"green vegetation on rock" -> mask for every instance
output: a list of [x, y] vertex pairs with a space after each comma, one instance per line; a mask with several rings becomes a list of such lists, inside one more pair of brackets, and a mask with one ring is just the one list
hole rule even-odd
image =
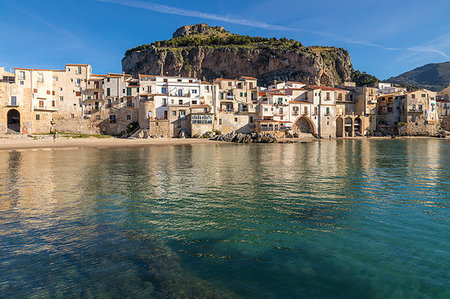
[[359, 70], [357, 70], [353, 72], [351, 76], [351, 80], [356, 83], [357, 86], [363, 86], [372, 87], [376, 87], [376, 86], [380, 81], [378, 78], [365, 72], [361, 73]]
[[439, 91], [447, 87], [450, 82], [450, 60], [449, 62], [428, 64], [423, 66], [388, 79], [384, 81], [387, 82], [394, 83], [405, 87], [413, 89], [418, 87], [420, 88], [424, 88], [435, 91]]
[[348, 51], [342, 48], [317, 46], [305, 47], [301, 42], [286, 38], [270, 38], [233, 34], [218, 26], [212, 27], [205, 24], [183, 26], [177, 29], [172, 38], [168, 40], [157, 41], [127, 50], [122, 61], [123, 71], [135, 75], [139, 73], [143, 74], [199, 77], [204, 80], [213, 80], [217, 78], [235, 78], [243, 75], [256, 77], [261, 86], [268, 85], [277, 82], [290, 80], [304, 82], [308, 84], [315, 84], [335, 86], [354, 77], [359, 85], [373, 85], [378, 79], [365, 73], [360, 73], [354, 71]]

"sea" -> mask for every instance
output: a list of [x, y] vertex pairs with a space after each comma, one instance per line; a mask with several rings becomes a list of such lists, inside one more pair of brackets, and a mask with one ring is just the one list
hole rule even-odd
[[363, 139], [359, 140], [327, 140], [290, 144], [228, 144], [160, 145], [136, 148], [96, 148], [0, 151], [0, 298], [450, 298], [450, 141], [437, 139], [397, 139], [389, 140]]

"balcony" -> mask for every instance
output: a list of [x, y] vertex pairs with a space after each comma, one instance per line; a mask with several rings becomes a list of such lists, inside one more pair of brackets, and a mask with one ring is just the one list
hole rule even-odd
[[95, 108], [93, 109], [85, 110], [84, 113], [88, 115], [93, 114], [94, 114], [100, 111], [99, 108]]
[[54, 112], [52, 111], [56, 111], [59, 109], [55, 106], [45, 105], [33, 105], [33, 109], [36, 111], [49, 111]]
[[413, 113], [423, 113], [423, 110], [421, 109], [409, 109], [408, 112]]
[[9, 101], [6, 105], [8, 107], [19, 107], [19, 104], [17, 102], [13, 102]]

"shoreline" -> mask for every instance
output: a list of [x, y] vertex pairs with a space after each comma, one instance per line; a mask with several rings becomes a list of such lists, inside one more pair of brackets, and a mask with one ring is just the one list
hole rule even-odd
[[[20, 137], [4, 137], [0, 139], [0, 151], [28, 150], [65, 149], [100, 148], [125, 148], [155, 146], [180, 145], [213, 144], [241, 144], [232, 142], [203, 139], [186, 138], [182, 139], [178, 138], [139, 139], [100, 138], [91, 137], [89, 138], [71, 138], [59, 137], [54, 142], [52, 138], [42, 138], [37, 140]], [[411, 139], [430, 139], [447, 140], [444, 138], [440, 138], [425, 136], [402, 136], [397, 138], [385, 137], [354, 137], [332, 138], [331, 140], [327, 138], [320, 139], [312, 138], [281, 138], [278, 143], [283, 144], [304, 143], [306, 142], [340, 140], [385, 140], [396, 139], [400, 140]]]

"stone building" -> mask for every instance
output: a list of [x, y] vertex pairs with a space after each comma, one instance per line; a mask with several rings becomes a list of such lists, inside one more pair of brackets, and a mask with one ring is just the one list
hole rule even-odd
[[352, 82], [346, 82], [340, 87], [348, 91], [347, 93], [339, 93], [336, 102], [336, 137], [343, 137], [364, 136], [373, 133], [376, 129], [376, 104], [377, 102], [376, 89], [371, 87], [358, 87]]
[[437, 132], [439, 127], [436, 100], [436, 94], [437, 93], [422, 89], [416, 91], [408, 92], [401, 98], [400, 115], [400, 120], [399, 133], [402, 135], [435, 135]]

